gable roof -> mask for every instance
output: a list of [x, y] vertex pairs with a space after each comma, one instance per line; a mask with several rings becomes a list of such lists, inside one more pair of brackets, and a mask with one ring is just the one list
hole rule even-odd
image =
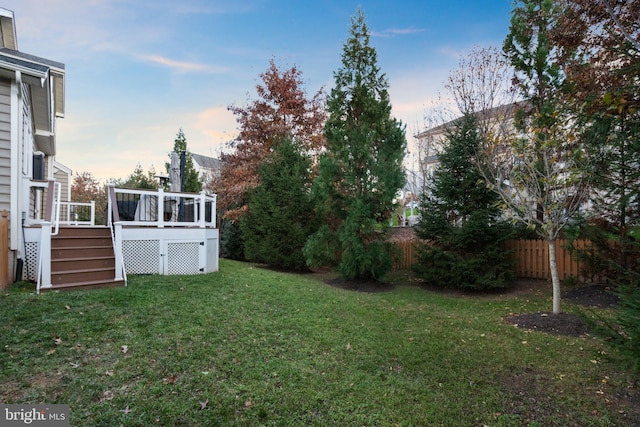
[[193, 153], [191, 153], [192, 158], [201, 168], [205, 169], [216, 170], [220, 169], [222, 162], [220, 159], [210, 157]]

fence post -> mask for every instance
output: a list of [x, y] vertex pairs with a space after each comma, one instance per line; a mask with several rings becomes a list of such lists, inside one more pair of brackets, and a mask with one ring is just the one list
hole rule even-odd
[[8, 230], [8, 213], [6, 209], [2, 211], [0, 221], [0, 290], [5, 289], [9, 282], [9, 259], [8, 261], [9, 253]]

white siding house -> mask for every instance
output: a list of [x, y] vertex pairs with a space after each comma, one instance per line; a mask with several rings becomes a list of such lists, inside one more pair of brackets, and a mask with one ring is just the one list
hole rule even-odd
[[202, 155], [194, 153], [191, 153], [193, 161], [194, 167], [198, 173], [201, 182], [206, 185], [210, 181], [214, 178], [219, 177], [221, 172], [222, 162], [220, 159], [215, 158]]
[[38, 214], [37, 203], [42, 195], [42, 191], [34, 191], [33, 182], [53, 177], [56, 170], [69, 171], [61, 165], [57, 166], [53, 159], [56, 153], [56, 119], [64, 116], [64, 90], [65, 68], [64, 64], [24, 53], [19, 51], [13, 12], [0, 7], [0, 210], [7, 210], [9, 214], [9, 269], [11, 275], [16, 264], [16, 260], [24, 256], [25, 247], [23, 239], [22, 224], [26, 224]]

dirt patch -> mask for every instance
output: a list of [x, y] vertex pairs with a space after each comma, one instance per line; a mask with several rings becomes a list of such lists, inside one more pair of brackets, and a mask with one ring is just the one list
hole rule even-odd
[[505, 414], [499, 414], [518, 421], [522, 422], [522, 425], [557, 425], [549, 423], [552, 421], [559, 421], [557, 417], [558, 409], [553, 391], [553, 383], [544, 372], [531, 369], [527, 369], [523, 371], [511, 373], [500, 381], [503, 386], [505, 391], [510, 397], [510, 404]]
[[[550, 373], [539, 370], [529, 368], [521, 371], [514, 371], [504, 375], [500, 380], [503, 390], [510, 398], [509, 403], [504, 412], [497, 416], [509, 420], [515, 425], [568, 426], [583, 427], [584, 423], [581, 410], [567, 405], [559, 405], [555, 396], [562, 393], [566, 385], [554, 378]], [[604, 396], [608, 407], [616, 409], [612, 414], [611, 425], [640, 425], [640, 394], [634, 381], [629, 380], [625, 387], [616, 386], [620, 391], [616, 392], [609, 388], [608, 384], [602, 383], [599, 390], [595, 395]], [[592, 402], [594, 408], [597, 406], [599, 399], [594, 398]], [[592, 410], [595, 414], [597, 409]]]

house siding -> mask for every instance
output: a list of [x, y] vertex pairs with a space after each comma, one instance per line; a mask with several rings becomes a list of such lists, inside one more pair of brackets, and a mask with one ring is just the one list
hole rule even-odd
[[54, 176], [55, 180], [61, 184], [61, 201], [65, 202], [71, 200], [71, 196], [70, 175], [66, 172], [56, 168], [54, 168]]
[[11, 82], [8, 80], [0, 79], [0, 211], [4, 209], [10, 210], [11, 164]]

